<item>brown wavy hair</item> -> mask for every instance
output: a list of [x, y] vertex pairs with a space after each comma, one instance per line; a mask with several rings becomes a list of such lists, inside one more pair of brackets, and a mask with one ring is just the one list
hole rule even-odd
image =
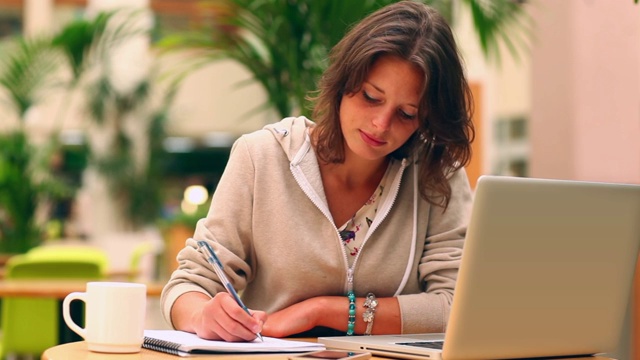
[[342, 97], [359, 91], [375, 61], [382, 56], [391, 55], [399, 57], [411, 63], [422, 71], [424, 77], [418, 112], [419, 127], [406, 143], [389, 156], [399, 159], [408, 157], [418, 165], [419, 173], [420, 194], [426, 201], [446, 208], [451, 196], [451, 188], [448, 181], [449, 175], [467, 164], [471, 157], [471, 146], [475, 133], [471, 119], [473, 111], [473, 101], [471, 91], [465, 78], [463, 64], [451, 30], [445, 19], [433, 8], [413, 1], [405, 0], [384, 7], [368, 16], [351, 29], [330, 52], [329, 66], [320, 80], [318, 90], [314, 96], [309, 97], [313, 104], [313, 115], [317, 126], [311, 134], [319, 160], [329, 163], [342, 163], [344, 159], [344, 140], [340, 125], [339, 110]]

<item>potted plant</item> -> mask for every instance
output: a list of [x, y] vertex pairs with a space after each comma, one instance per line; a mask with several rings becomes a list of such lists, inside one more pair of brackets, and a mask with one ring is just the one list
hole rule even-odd
[[[160, 192], [161, 170], [160, 162], [161, 144], [164, 135], [164, 125], [174, 92], [170, 86], [158, 107], [153, 107], [152, 98], [155, 82], [152, 76], [146, 76], [138, 81], [133, 88], [123, 90], [115, 85], [113, 69], [114, 53], [120, 45], [139, 35], [146, 36], [148, 29], [139, 26], [139, 21], [145, 12], [124, 8], [116, 11], [100, 12], [90, 19], [79, 19], [68, 24], [53, 38], [53, 43], [63, 54], [72, 76], [68, 82], [67, 97], [71, 97], [76, 87], [84, 90], [85, 135], [88, 140], [88, 167], [85, 171], [92, 172], [107, 185], [109, 196], [104, 197], [113, 201], [113, 210], [123, 228], [112, 228], [113, 231], [129, 231], [138, 229], [152, 222], [158, 217], [161, 206]], [[135, 126], [142, 127], [142, 144], [137, 144], [129, 130], [133, 121]], [[135, 152], [145, 154], [145, 158], [136, 158]], [[106, 136], [96, 141], [95, 133]]]
[[[203, 57], [215, 61], [221, 59], [232, 59], [243, 65], [253, 75], [253, 79], [265, 89], [268, 99], [264, 107], [275, 109], [281, 117], [291, 116], [296, 114], [309, 115], [310, 110], [306, 98], [309, 92], [316, 90], [316, 83], [325, 68], [328, 51], [340, 40], [350, 26], [370, 13], [397, 0], [359, 1], [329, 0], [320, 1], [282, 0], [255, 1], [250, 0], [211, 0], [200, 2], [202, 8], [200, 12], [213, 21], [189, 32], [167, 36], [159, 43], [168, 50], [199, 49]], [[519, 43], [515, 38], [520, 35], [518, 30], [527, 30], [521, 25], [527, 18], [520, 1], [506, 0], [464, 0], [459, 2], [470, 9], [475, 30], [482, 49], [488, 57], [498, 55], [498, 45], [502, 42], [515, 52]], [[453, 22], [454, 0], [424, 0]]]
[[[122, 200], [114, 211], [131, 222], [129, 228], [139, 227], [155, 220], [160, 213], [161, 147], [167, 113], [178, 82], [172, 84], [159, 101], [160, 106], [151, 109], [148, 100], [153, 82], [151, 78], [144, 79], [133, 93], [120, 94], [112, 87], [107, 59], [114, 45], [140, 33], [138, 29], [129, 29], [129, 23], [137, 14], [132, 13], [119, 18], [120, 24], [109, 25], [117, 12], [99, 13], [94, 18], [75, 20], [65, 25], [60, 32], [51, 37], [33, 38], [12, 38], [2, 49], [0, 60], [0, 87], [15, 113], [16, 122], [8, 126], [11, 130], [0, 135], [2, 150], [0, 157], [0, 252], [23, 252], [43, 241], [43, 227], [48, 217], [43, 208], [47, 201], [73, 196], [76, 189], [65, 183], [52, 168], [52, 160], [63, 150], [58, 138], [75, 92], [81, 88], [90, 94], [85, 107], [95, 125], [116, 124], [116, 139], [109, 149], [114, 151], [107, 154], [98, 154], [90, 143], [87, 147], [91, 152], [89, 162], [109, 183], [112, 196]], [[25, 125], [30, 110], [48, 94], [61, 89], [65, 94], [57, 115], [51, 116], [55, 126], [44, 142], [33, 142]], [[132, 171], [133, 165], [131, 142], [123, 130], [122, 120], [126, 115], [146, 124], [144, 136], [148, 137], [146, 155], [139, 170]], [[95, 75], [97, 68], [103, 70], [98, 77], [85, 75]], [[7, 116], [1, 120], [8, 122], [14, 119]]]
[[[42, 223], [36, 220], [39, 205], [45, 200], [70, 196], [70, 188], [51, 175], [47, 166], [51, 154], [47, 146], [35, 147], [29, 139], [25, 126], [28, 110], [40, 101], [43, 94], [53, 86], [53, 75], [58, 65], [56, 54], [46, 39], [27, 40], [19, 38], [3, 47], [3, 55], [0, 59], [0, 83], [16, 115], [17, 123], [11, 130], [0, 135], [0, 202], [0, 252], [9, 254], [25, 252], [42, 241]], [[9, 121], [8, 116], [1, 120]]]

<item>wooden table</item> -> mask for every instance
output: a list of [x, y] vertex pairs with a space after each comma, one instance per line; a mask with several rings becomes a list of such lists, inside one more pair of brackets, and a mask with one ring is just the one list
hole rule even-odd
[[[128, 279], [133, 279], [140, 274], [138, 271], [134, 271], [123, 269], [125, 270], [107, 270], [105, 276], [108, 281], [128, 281]], [[2, 266], [2, 261], [0, 258], [0, 279], [6, 279], [6, 267]]]
[[[150, 350], [142, 349], [140, 353], [130, 354], [109, 354], [90, 352], [85, 341], [79, 341], [56, 346], [46, 350], [42, 356], [42, 360], [65, 360], [69, 359], [80, 360], [109, 360], [113, 359], [124, 360], [148, 360], [159, 359], [172, 360], [180, 359], [180, 357]], [[255, 355], [241, 354], [235, 354], [233, 355], [212, 355], [192, 356], [188, 359], [201, 360], [210, 360], [214, 359], [235, 360], [249, 359], [258, 360], [288, 360], [288, 354], [259, 354]], [[580, 357], [576, 358], [564, 358], [561, 360], [611, 360], [613, 359], [602, 357]], [[387, 359], [389, 358], [373, 356], [371, 359]], [[297, 339], [307, 341], [315, 341], [315, 339]]]
[[[86, 281], [39, 280], [0, 280], [0, 298], [9, 297], [38, 297], [64, 299], [69, 293], [76, 292], [82, 292], [86, 291]], [[147, 295], [156, 297], [160, 296], [164, 283], [147, 283]]]

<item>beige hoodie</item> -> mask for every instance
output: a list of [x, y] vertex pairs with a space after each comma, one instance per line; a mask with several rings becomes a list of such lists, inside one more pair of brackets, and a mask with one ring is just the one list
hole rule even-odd
[[[271, 313], [312, 297], [329, 295], [346, 296], [350, 276], [355, 294], [361, 298], [371, 291], [378, 297], [397, 296], [401, 308], [403, 333], [445, 332], [462, 250], [471, 201], [471, 192], [464, 169], [453, 173], [450, 179], [452, 195], [447, 211], [431, 205], [420, 197], [417, 186], [416, 166], [405, 160], [392, 162], [390, 191], [381, 204], [360, 251], [350, 270], [338, 230], [332, 220], [324, 193], [316, 157], [310, 144], [307, 130], [314, 124], [304, 117], [286, 119], [240, 138], [233, 146], [229, 161], [212, 198], [212, 204], [207, 217], [199, 221], [193, 239], [208, 240], [219, 256], [228, 278], [240, 292], [247, 307]], [[210, 266], [198, 251], [195, 240], [187, 239], [185, 248], [178, 254], [179, 266], [165, 287], [161, 299], [165, 318], [170, 322], [170, 310], [176, 299], [185, 292], [196, 291], [211, 295], [224, 290]]]

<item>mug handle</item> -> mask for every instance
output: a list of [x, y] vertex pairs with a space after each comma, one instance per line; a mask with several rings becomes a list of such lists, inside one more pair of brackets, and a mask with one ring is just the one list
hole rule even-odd
[[81, 327], [74, 322], [71, 316], [70, 311], [70, 305], [73, 300], [78, 300], [82, 301], [86, 303], [86, 293], [82, 292], [73, 292], [66, 296], [63, 302], [63, 316], [64, 320], [68, 327], [80, 336], [86, 340], [86, 329]]

